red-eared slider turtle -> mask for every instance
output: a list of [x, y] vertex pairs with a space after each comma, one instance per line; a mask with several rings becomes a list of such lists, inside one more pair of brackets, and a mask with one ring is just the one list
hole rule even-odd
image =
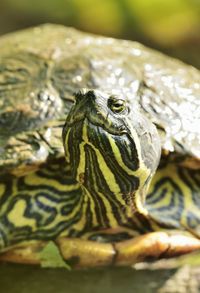
[[0, 260], [27, 263], [42, 263], [45, 252], [52, 244], [64, 261], [77, 267], [108, 265], [130, 265], [143, 260], [180, 255], [200, 249], [200, 74], [198, 70], [134, 42], [95, 36], [57, 25], [46, 25], [0, 37], [0, 226]]

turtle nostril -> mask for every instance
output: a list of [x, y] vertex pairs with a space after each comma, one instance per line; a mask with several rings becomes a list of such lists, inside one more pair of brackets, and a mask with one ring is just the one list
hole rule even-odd
[[87, 97], [90, 98], [95, 99], [96, 95], [95, 97], [95, 94], [93, 90], [89, 90], [86, 94]]
[[77, 103], [78, 103], [82, 100], [83, 96], [83, 93], [80, 91], [76, 93], [74, 93], [75, 101]]
[[82, 89], [82, 90], [74, 94], [75, 100], [77, 104], [83, 101], [89, 101], [91, 98], [91, 100], [95, 100], [96, 96], [93, 90], [86, 89]]

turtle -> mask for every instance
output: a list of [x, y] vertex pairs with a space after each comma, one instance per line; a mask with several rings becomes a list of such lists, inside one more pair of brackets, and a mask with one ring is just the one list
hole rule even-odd
[[117, 265], [130, 266], [139, 262], [173, 257], [200, 250], [200, 72], [193, 67], [133, 41], [122, 40], [90, 34], [60, 25], [46, 24], [5, 35], [0, 38], [0, 248], [0, 261], [43, 265], [48, 251], [48, 259], [53, 253], [65, 264], [75, 268]]

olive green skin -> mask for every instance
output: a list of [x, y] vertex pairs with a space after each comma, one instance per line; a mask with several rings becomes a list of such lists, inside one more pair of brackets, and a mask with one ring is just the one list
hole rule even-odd
[[[5, 36], [0, 39], [0, 165], [0, 172], [3, 178], [9, 174], [19, 177], [38, 170], [43, 163], [49, 164], [55, 160], [64, 159], [64, 150], [61, 137], [63, 128], [66, 118], [75, 101], [74, 94], [85, 88], [103, 91], [125, 97], [131, 110], [135, 109], [156, 125], [159, 132], [163, 157], [161, 164], [171, 161], [188, 168], [199, 169], [200, 165], [199, 143], [200, 139], [199, 122], [200, 97], [199, 84], [200, 74], [198, 70], [179, 61], [147, 48], [138, 43], [96, 36], [80, 32], [73, 29], [55, 25], [45, 25]], [[63, 254], [65, 259], [70, 259], [78, 252], [79, 258], [84, 254], [83, 259], [79, 262], [80, 266], [94, 266], [111, 264], [115, 258], [117, 264], [133, 264], [138, 255], [157, 256], [167, 251], [166, 256], [185, 253], [200, 248], [200, 244], [198, 240], [191, 239], [180, 235], [180, 242], [185, 244], [177, 245], [177, 236], [170, 238], [161, 232], [154, 232], [146, 235], [130, 245], [122, 241], [115, 245], [116, 250], [111, 246], [103, 246], [108, 244], [85, 242], [81, 239], [69, 240], [58, 238], [56, 242]], [[41, 242], [30, 248], [31, 254], [26, 257], [30, 246], [21, 248], [25, 253], [24, 262], [37, 263], [34, 253], [38, 250], [38, 246], [43, 248], [46, 244]], [[1, 259], [23, 261], [20, 249], [15, 254], [9, 254]], [[143, 144], [143, 159], [146, 166], [151, 166], [151, 158], [147, 157], [148, 151]], [[162, 222], [159, 214], [156, 219], [157, 223]], [[160, 154], [156, 151], [157, 155], [154, 170]], [[105, 248], [105, 259], [102, 253]], [[158, 253], [155, 252], [159, 245]], [[167, 250], [170, 245], [172, 250]], [[151, 146], [151, 140], [147, 146]], [[126, 247], [131, 247], [131, 251]]]

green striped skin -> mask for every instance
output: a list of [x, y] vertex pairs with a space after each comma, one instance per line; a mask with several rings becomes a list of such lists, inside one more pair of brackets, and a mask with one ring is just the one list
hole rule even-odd
[[60, 160], [47, 165], [42, 166], [40, 170], [34, 173], [24, 176], [18, 178], [13, 176], [2, 178], [0, 182], [1, 207], [0, 218], [1, 227], [0, 232], [2, 236], [2, 248], [19, 242], [20, 241], [32, 239], [51, 239], [69, 227], [76, 219], [76, 212], [73, 207], [82, 203], [82, 194], [79, 186], [71, 177], [69, 169], [64, 160], [60, 158]]
[[[37, 171], [21, 177], [7, 176], [0, 178], [0, 247], [2, 251], [18, 243], [33, 240], [49, 240], [61, 236], [78, 237], [103, 242], [118, 242], [155, 230], [187, 230], [196, 236], [200, 235], [199, 227], [200, 219], [200, 171], [185, 168], [170, 164], [160, 167], [151, 181], [158, 164], [160, 155], [160, 148], [156, 129], [150, 122], [132, 110], [128, 108], [127, 102], [120, 98], [108, 96], [97, 91], [93, 92], [89, 91], [77, 95], [76, 102], [67, 119], [63, 134], [63, 138], [66, 156], [66, 161], [62, 158], [45, 164]], [[146, 198], [149, 183], [150, 188]]]
[[[1, 234], [1, 250], [5, 250], [17, 243], [35, 239], [47, 240], [52, 239], [60, 235], [72, 237], [79, 237], [99, 241], [109, 242], [126, 240], [135, 236], [153, 231], [166, 230], [185, 230], [190, 231], [193, 235], [200, 236], [200, 232], [198, 229], [200, 225], [200, 214], [199, 210], [200, 200], [200, 172], [194, 170], [184, 169], [171, 164], [164, 168], [159, 168], [154, 177], [150, 186], [150, 190], [147, 196], [146, 207], [149, 212], [148, 216], [144, 217], [137, 213], [133, 213], [131, 217], [127, 218], [127, 212], [128, 200], [123, 206], [112, 198], [97, 198], [94, 196], [83, 195], [78, 184], [74, 182], [70, 175], [69, 168], [63, 159], [44, 166], [37, 172], [18, 178], [14, 176], [6, 179], [2, 178], [0, 184], [1, 206], [0, 220], [1, 224], [0, 232]], [[109, 229], [108, 232], [104, 229], [112, 227], [113, 231]]]
[[200, 169], [195, 170], [176, 165], [172, 163], [166, 165], [159, 168], [158, 169], [151, 183], [149, 191], [147, 196], [145, 205], [149, 213], [149, 216], [155, 221], [152, 225], [153, 229], [167, 228], [185, 230], [190, 231], [195, 237], [200, 237]]

